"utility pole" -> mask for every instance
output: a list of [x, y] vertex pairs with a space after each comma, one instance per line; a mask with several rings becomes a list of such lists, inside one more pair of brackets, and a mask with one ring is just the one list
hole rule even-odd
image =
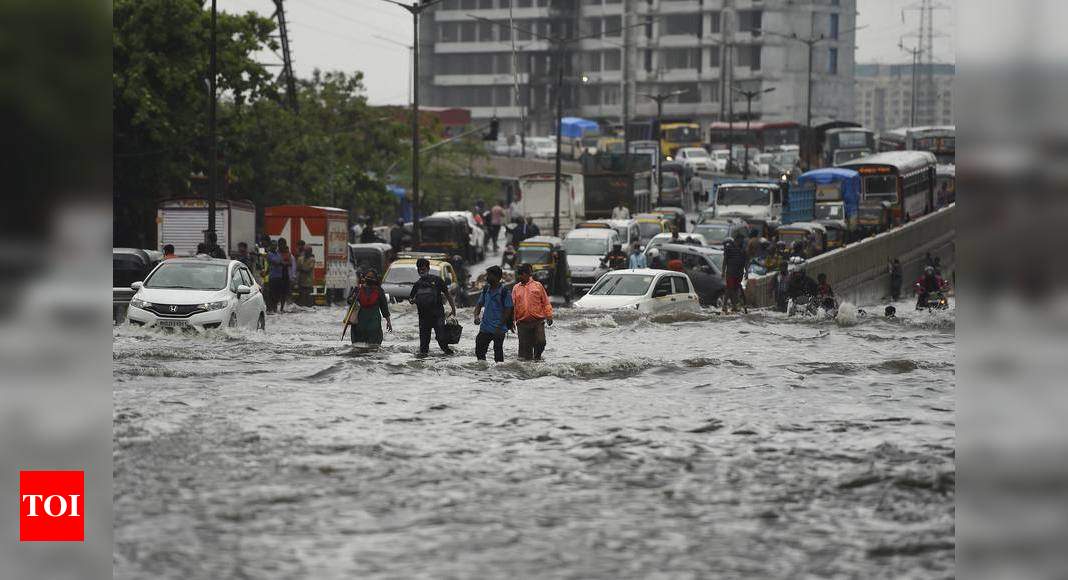
[[904, 51], [910, 54], [912, 58], [911, 83], [910, 121], [909, 127], [915, 127], [917, 123], [917, 103], [918, 99], [917, 70], [920, 55], [923, 51], [922, 47], [913, 48], [909, 48], [904, 45], [903, 41], [899, 41], [899, 48]]
[[807, 82], [806, 87], [805, 146], [802, 152], [802, 159], [806, 159], [806, 166], [811, 158], [815, 139], [812, 126], [812, 106], [813, 100], [812, 96], [813, 82], [813, 51], [815, 46], [824, 41], [837, 42], [845, 34], [854, 32], [866, 26], [860, 26], [838, 32], [838, 38], [828, 38], [823, 34], [813, 34], [807, 37], [803, 37], [793, 33], [788, 35], [764, 30], [754, 30], [754, 34], [759, 33], [774, 36], [801, 43], [807, 47]]
[[[555, 237], [559, 235], [559, 218], [560, 192], [562, 175], [561, 156], [561, 134], [563, 73], [564, 59], [566, 54], [565, 47], [585, 39], [606, 36], [610, 33], [623, 31], [625, 27], [614, 30], [566, 38], [540, 34], [524, 28], [469, 14], [469, 18], [496, 26], [506, 28], [526, 34], [534, 38], [545, 40], [556, 46], [557, 60], [556, 121], [557, 138], [555, 170], [555, 189], [553, 228]], [[391, 2], [394, 0], [383, 0]]]
[[209, 186], [207, 199], [208, 213], [208, 225], [205, 233], [205, 244], [209, 246], [209, 252], [214, 252], [214, 246], [217, 242], [216, 229], [217, 163], [218, 154], [217, 147], [217, 51], [217, 0], [212, 0], [211, 7], [210, 51], [209, 68], [209, 157]]
[[413, 26], [412, 57], [412, 88], [411, 111], [412, 149], [412, 190], [414, 243], [418, 244], [421, 240], [420, 213], [420, 196], [419, 185], [420, 173], [419, 150], [419, 17], [422, 12], [441, 2], [443, 0], [418, 0], [409, 5], [395, 0], [382, 0], [401, 7], [410, 12], [412, 16]]
[[[746, 98], [747, 102], [746, 129], [746, 136], [750, 131], [750, 124], [752, 112], [751, 105], [754, 98], [760, 95], [774, 91], [776, 87], [771, 87], [758, 91], [748, 91], [739, 89], [735, 87], [731, 87], [733, 91], [737, 92]], [[748, 164], [749, 156], [749, 147], [746, 145], [743, 170], [743, 179], [748, 179], [749, 175], [749, 168]]]
[[[657, 108], [657, 133], [658, 155], [664, 158], [662, 147], [662, 132], [660, 129], [662, 122], [662, 111], [663, 103], [669, 99], [689, 92], [689, 90], [677, 90], [666, 93], [650, 94], [641, 93], [640, 96], [648, 98], [656, 102]], [[657, 182], [659, 187], [662, 183], [662, 163], [658, 163]]]
[[[949, 6], [932, 0], [922, 0], [902, 10], [902, 22], [906, 11], [919, 11], [920, 17], [918, 31], [907, 36], [917, 38], [916, 52], [913, 65], [915, 80], [913, 84], [914, 95], [918, 92], [923, 94], [922, 99], [917, 95], [915, 108], [919, 110], [911, 124], [933, 124], [935, 120], [935, 109], [936, 93], [933, 70], [934, 58], [934, 38], [946, 36], [934, 29], [934, 11], [939, 10], [948, 10]], [[919, 75], [914, 71], [923, 64], [922, 82]], [[912, 53], [912, 51], [902, 48], [907, 52]]]
[[288, 30], [286, 17], [283, 4], [283, 0], [274, 0], [276, 11], [275, 13], [279, 29], [279, 36], [283, 55], [283, 74], [286, 92], [287, 105], [295, 112], [299, 112], [299, 105], [297, 97], [296, 84], [295, 77], [293, 72], [291, 50], [288, 35]]

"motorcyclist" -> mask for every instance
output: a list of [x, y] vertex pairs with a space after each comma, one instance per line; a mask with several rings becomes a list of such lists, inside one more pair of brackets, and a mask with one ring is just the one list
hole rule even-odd
[[790, 275], [787, 287], [787, 298], [794, 300], [796, 302], [805, 301], [818, 295], [818, 286], [815, 280], [806, 274], [805, 269], [805, 260], [799, 256], [795, 256], [790, 259], [789, 268]]
[[820, 305], [826, 310], [833, 310], [836, 305], [836, 300], [833, 289], [827, 280], [827, 275], [824, 273], [819, 273], [817, 277], [817, 289], [816, 294]]
[[612, 250], [608, 252], [602, 260], [602, 264], [606, 264], [610, 270], [619, 270], [626, 269], [628, 264], [628, 257], [622, 249], [622, 244], [618, 242], [613, 245]]
[[516, 252], [515, 247], [511, 244], [506, 244], [504, 251], [502, 254], [502, 258], [501, 267], [508, 269], [514, 269], [515, 267]]
[[657, 248], [653, 248], [648, 251], [647, 255], [648, 263], [648, 267], [652, 269], [666, 269], [665, 265], [661, 259], [659, 250]]
[[466, 263], [462, 257], [458, 255], [452, 255], [449, 261], [453, 266], [456, 272], [457, 280], [460, 290], [458, 294], [458, 301], [462, 307], [467, 305], [467, 298], [466, 291], [469, 279], [469, 271]]
[[945, 281], [937, 273], [934, 267], [929, 265], [925, 268], [924, 273], [916, 282], [914, 286], [917, 296], [917, 308], [923, 308], [927, 307], [930, 294], [934, 292], [941, 292], [945, 286]]
[[777, 272], [785, 259], [785, 242], [779, 241], [774, 246], [770, 248], [767, 254], [764, 258], [764, 265], [767, 272]]

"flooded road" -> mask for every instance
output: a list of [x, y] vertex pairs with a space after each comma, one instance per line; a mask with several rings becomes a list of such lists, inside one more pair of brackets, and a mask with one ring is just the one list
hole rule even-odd
[[918, 314], [902, 303], [903, 320], [891, 322], [862, 316], [854, 326], [759, 313], [732, 318], [709, 314], [651, 320], [624, 313], [607, 316], [560, 308], [542, 363], [517, 363], [514, 335], [506, 341], [506, 364], [475, 362], [469, 308], [458, 356], [417, 358], [417, 322], [410, 308], [396, 307], [393, 333], [379, 352], [358, 353], [339, 340], [341, 308], [324, 308], [269, 317], [267, 334], [243, 331], [174, 336], [122, 326], [114, 331], [114, 521], [116, 578], [412, 577], [501, 578], [913, 577], [944, 577], [954, 575], [954, 314]]

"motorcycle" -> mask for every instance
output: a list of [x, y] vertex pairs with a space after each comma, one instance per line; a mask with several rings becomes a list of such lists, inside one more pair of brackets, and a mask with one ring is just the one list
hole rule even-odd
[[943, 291], [932, 291], [925, 296], [921, 293], [917, 299], [916, 310], [945, 310], [949, 308], [948, 300]]
[[826, 316], [832, 318], [836, 316], [839, 304], [833, 296], [815, 297], [808, 295], [804, 295], [795, 299], [793, 298], [789, 299], [787, 305], [787, 316], [799, 315], [808, 316], [817, 316], [822, 310]]

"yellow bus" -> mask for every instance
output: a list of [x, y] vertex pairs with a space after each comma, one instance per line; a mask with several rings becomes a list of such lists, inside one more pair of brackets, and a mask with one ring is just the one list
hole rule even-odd
[[702, 141], [699, 123], [690, 122], [669, 122], [661, 124], [661, 154], [666, 158], [674, 157], [680, 148], [691, 147], [702, 147]]

